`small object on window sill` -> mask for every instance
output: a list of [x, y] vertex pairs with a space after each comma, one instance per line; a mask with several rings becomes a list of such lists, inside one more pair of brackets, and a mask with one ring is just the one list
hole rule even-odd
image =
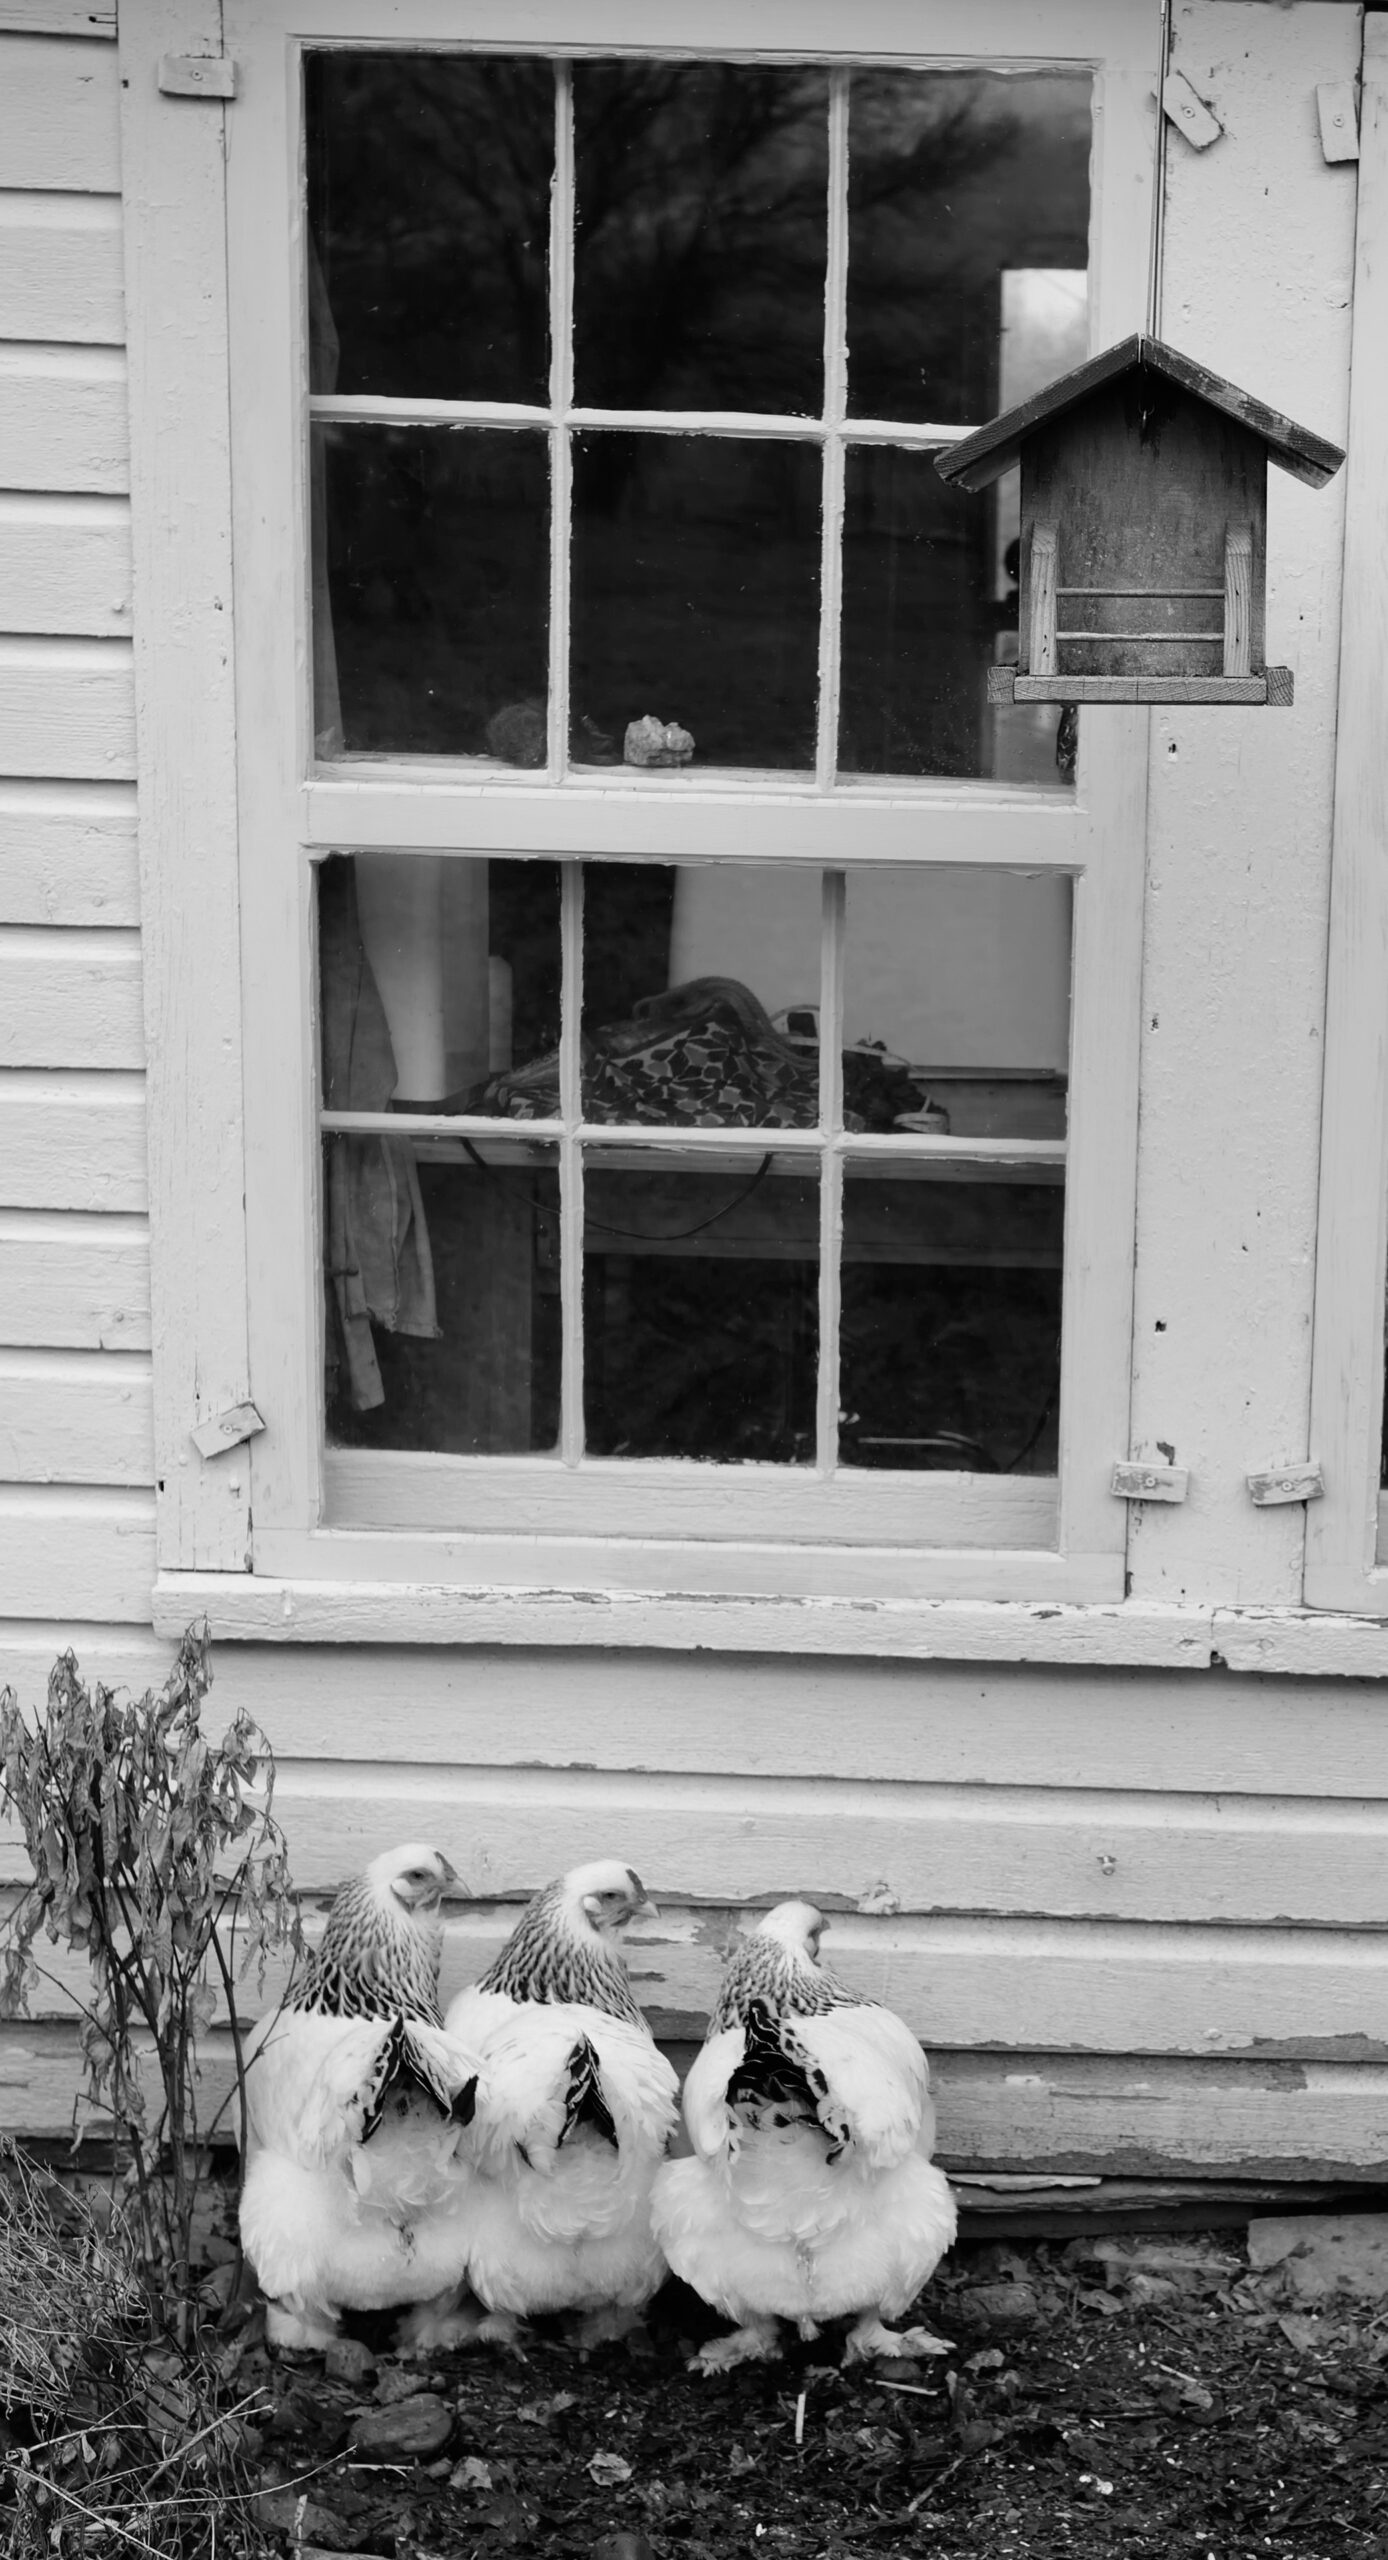
[[1325, 1490], [1323, 1471], [1318, 1461], [1286, 1465], [1266, 1471], [1249, 1473], [1246, 1478], [1248, 1490], [1255, 1505], [1262, 1507], [1308, 1502], [1323, 1497]]
[[570, 756], [576, 763], [610, 765], [620, 761], [615, 740], [586, 714], [581, 714], [571, 721], [570, 736]]
[[530, 769], [542, 768], [546, 763], [548, 752], [548, 726], [546, 706], [539, 698], [528, 698], [502, 706], [487, 722], [484, 734], [488, 751], [502, 761]]
[[691, 761], [694, 751], [694, 741], [691, 734], [677, 723], [663, 723], [652, 714], [628, 723], [624, 741], [624, 759], [627, 764], [644, 768], [666, 768], [684, 765]]

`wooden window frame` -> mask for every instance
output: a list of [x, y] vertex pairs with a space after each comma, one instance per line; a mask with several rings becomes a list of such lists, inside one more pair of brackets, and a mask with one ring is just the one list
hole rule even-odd
[[1382, 681], [1388, 653], [1388, 470], [1382, 426], [1388, 411], [1388, 17], [1365, 16], [1361, 107], [1326, 1018], [1326, 1047], [1309, 1449], [1324, 1473], [1325, 1495], [1308, 1505], [1304, 1597], [1310, 1607], [1388, 1618], [1388, 1488], [1379, 1489], [1385, 1383], [1384, 1318], [1388, 1246], [1388, 764], [1383, 737]]
[[[400, 0], [385, 35], [367, 0], [227, 0], [222, 30], [213, 1], [129, 0], [122, 21], [130, 264], [145, 911], [159, 1035], [151, 1060], [159, 1565], [155, 1623], [172, 1624], [213, 1593], [224, 1632], [411, 1637], [489, 1618], [518, 1642], [575, 1626], [612, 1641], [594, 1594], [620, 1606], [626, 1641], [663, 1641], [687, 1601], [698, 1618], [733, 1603], [716, 1642], [801, 1644], [796, 1602], [851, 1618], [867, 1604], [905, 1613], [1120, 1603], [1128, 1523], [1107, 1479], [1127, 1449], [1148, 715], [1120, 709], [1087, 726], [1075, 793], [1042, 793], [977, 781], [811, 787], [593, 776], [555, 787], [428, 760], [314, 763], [307, 681], [308, 563], [298, 188], [298, 46], [319, 41], [515, 48], [510, 0]], [[869, 1475], [853, 1540], [832, 1519], [808, 1537], [777, 1494], [729, 1469], [617, 1467], [614, 1517], [551, 1501], [552, 1461], [323, 1462], [319, 1416], [321, 1289], [315, 1215], [318, 1143], [310, 985], [313, 858], [358, 848], [681, 860], [731, 836], [747, 859], [811, 862], [831, 871], [917, 859], [926, 828], [930, 862], [1061, 871], [1075, 880], [1071, 1154], [1067, 1165], [1065, 1357], [1059, 1477], [1049, 1496], [1027, 1480], [914, 1479], [905, 1520]], [[594, 0], [577, 47], [569, 0], [544, 0], [525, 37], [535, 51], [752, 53], [760, 5], [770, 37], [759, 59], [1073, 63], [1096, 73], [1091, 305], [1094, 344], [1119, 336], [1141, 310], [1150, 201], [1133, 174], [1149, 164], [1150, 12], [1124, 0], [931, 0], [868, 0], [851, 29], [821, 0], [797, 10], [794, 47], [771, 0], [665, 0], [655, 19], [626, 0]], [[232, 106], [158, 96], [160, 54], [219, 49], [221, 33], [238, 70]], [[189, 1431], [251, 1397], [267, 1427], [221, 1456], [199, 1458]], [[468, 1529], [451, 1526], [456, 1486], [482, 1485]]]

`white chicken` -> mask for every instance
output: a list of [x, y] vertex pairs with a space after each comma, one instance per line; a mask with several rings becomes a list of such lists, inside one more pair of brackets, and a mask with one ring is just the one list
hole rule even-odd
[[479, 2052], [483, 2079], [471, 2142], [475, 2173], [467, 2184], [468, 2281], [488, 2313], [472, 2333], [515, 2348], [526, 2316], [559, 2311], [581, 2312], [581, 2344], [618, 2337], [631, 2328], [666, 2274], [650, 2227], [650, 2191], [676, 2117], [677, 2082], [634, 2000], [620, 1941], [632, 1918], [655, 1913], [634, 1870], [609, 1859], [580, 1867], [539, 1892], [489, 1971], [448, 2008], [447, 2031]]
[[438, 1850], [414, 1842], [383, 1853], [336, 1894], [320, 1945], [301, 1981], [247, 2038], [247, 2144], [240, 2221], [243, 2246], [267, 2298], [267, 2336], [281, 2347], [322, 2348], [336, 2335], [341, 2310], [428, 2304], [438, 2295], [451, 2300], [465, 2267], [467, 2242], [460, 2209], [466, 2192], [465, 2132], [475, 2108], [478, 2066], [475, 2056], [442, 2026], [438, 2000], [442, 1894], [455, 1872]]
[[782, 1903], [736, 1948], [706, 2038], [685, 2082], [684, 2113], [695, 2156], [666, 2162], [656, 2179], [654, 2229], [672, 2270], [738, 2327], [694, 2358], [695, 2369], [711, 2372], [779, 2354], [778, 2319], [793, 2319], [807, 2339], [829, 2318], [852, 2316], [844, 2362], [949, 2352], [946, 2344], [921, 2327], [895, 2332], [885, 2322], [909, 2307], [955, 2235], [956, 2211], [948, 2182], [929, 2159], [935, 2129], [927, 2062], [915, 2038], [896, 2014], [849, 1991], [818, 1963], [822, 1915], [806, 1901]]

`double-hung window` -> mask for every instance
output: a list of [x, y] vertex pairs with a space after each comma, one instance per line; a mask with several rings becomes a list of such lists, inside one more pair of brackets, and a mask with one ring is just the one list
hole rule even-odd
[[969, 497], [939, 479], [933, 454], [1140, 321], [1150, 205], [1150, 9], [1109, 0], [868, 0], [855, 13], [766, 1], [508, 7], [463, 0], [228, 0], [228, 270], [250, 1389], [266, 1428], [248, 1447], [251, 1570], [283, 1579], [958, 1598], [1121, 1597], [1125, 1519], [1108, 1477], [1126, 1451], [1147, 715], [990, 705], [987, 672], [1016, 649], [1017, 487]]

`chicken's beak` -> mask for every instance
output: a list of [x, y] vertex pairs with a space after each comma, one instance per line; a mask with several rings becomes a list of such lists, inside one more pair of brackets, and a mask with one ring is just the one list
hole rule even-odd
[[440, 1882], [441, 1890], [446, 1890], [458, 1882], [458, 1874], [441, 1851], [438, 1855], [441, 1872]]
[[631, 1919], [658, 1919], [660, 1915], [658, 1906], [647, 1896], [633, 1906], [630, 1915]]

